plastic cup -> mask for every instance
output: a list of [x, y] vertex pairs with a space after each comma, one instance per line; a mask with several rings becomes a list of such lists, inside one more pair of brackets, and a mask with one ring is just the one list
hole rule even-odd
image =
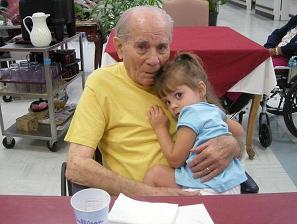
[[110, 196], [106, 191], [100, 189], [91, 188], [85, 189], [78, 192], [74, 194], [71, 198], [71, 205], [74, 211], [77, 224], [108, 224], [107, 219], [109, 210]]

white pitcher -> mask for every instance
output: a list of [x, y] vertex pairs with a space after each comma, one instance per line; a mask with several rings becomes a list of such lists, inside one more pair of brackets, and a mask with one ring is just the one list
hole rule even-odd
[[[23, 20], [23, 22], [24, 26], [30, 35], [30, 39], [32, 44], [37, 47], [45, 47], [50, 45], [52, 38], [51, 33], [46, 23], [46, 18], [50, 16], [50, 14], [46, 14], [42, 12], [38, 12], [36, 13], [35, 13], [31, 16], [26, 16]], [[31, 33], [27, 26], [25, 22], [25, 21], [28, 17], [29, 18], [31, 19], [33, 23], [33, 27]]]

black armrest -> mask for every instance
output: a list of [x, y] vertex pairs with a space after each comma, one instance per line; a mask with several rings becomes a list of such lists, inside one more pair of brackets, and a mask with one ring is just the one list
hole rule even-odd
[[67, 181], [65, 176], [66, 168], [67, 163], [65, 162], [63, 162], [61, 168], [61, 196], [67, 196], [66, 187], [67, 186], [66, 181]]
[[259, 189], [258, 185], [256, 183], [250, 175], [246, 172], [245, 171], [247, 178], [247, 180], [245, 182], [241, 183], [241, 192], [242, 194], [253, 193], [258, 193]]
[[73, 183], [65, 177], [65, 175], [67, 164], [66, 162], [63, 162], [61, 168], [61, 196], [71, 196], [75, 193], [81, 190], [88, 188], [89, 187], [87, 187]]

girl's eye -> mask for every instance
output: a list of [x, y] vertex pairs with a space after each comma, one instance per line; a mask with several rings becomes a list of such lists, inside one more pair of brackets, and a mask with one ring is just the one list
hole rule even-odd
[[164, 103], [167, 105], [165, 106], [170, 106], [170, 101], [166, 100]]
[[180, 92], [179, 92], [175, 94], [175, 96], [178, 100], [179, 99], [181, 98], [183, 94]]

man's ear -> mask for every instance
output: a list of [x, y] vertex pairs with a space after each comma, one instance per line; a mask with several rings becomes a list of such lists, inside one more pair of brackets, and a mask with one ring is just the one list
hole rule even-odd
[[121, 38], [115, 37], [114, 36], [113, 43], [115, 48], [117, 52], [119, 59], [123, 59], [123, 54], [122, 56], [123, 48], [123, 40], [119, 39]]
[[198, 84], [198, 88], [200, 95], [204, 97], [205, 99], [206, 95], [206, 85], [203, 81], [199, 81]]

